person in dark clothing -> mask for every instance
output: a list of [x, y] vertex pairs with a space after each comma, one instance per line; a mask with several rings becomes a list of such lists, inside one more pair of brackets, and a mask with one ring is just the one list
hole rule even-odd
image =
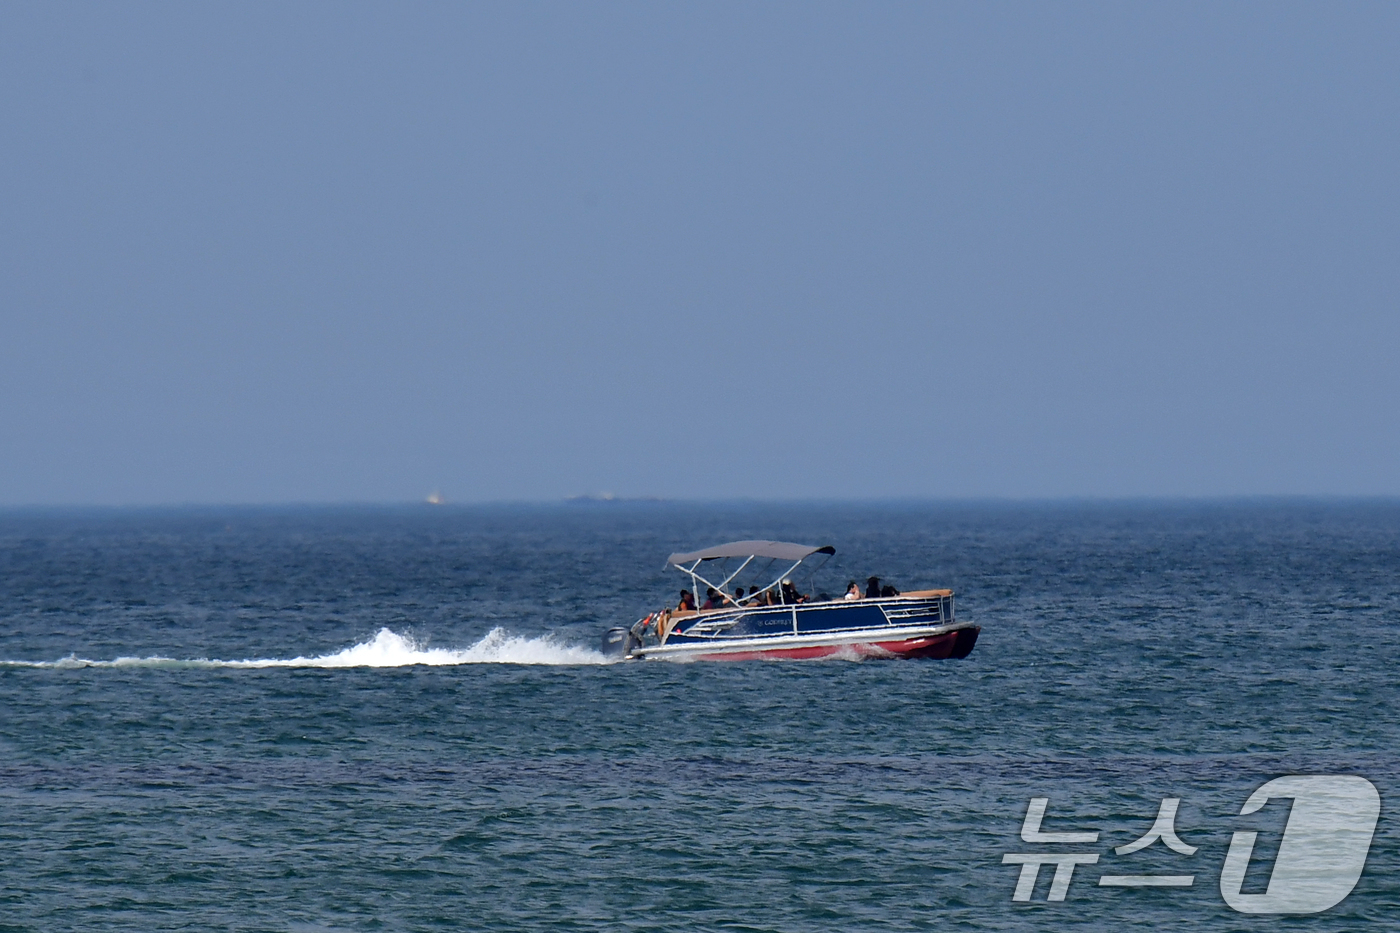
[[867, 579], [867, 585], [865, 594], [865, 598], [874, 599], [880, 597], [880, 580], [877, 576], [872, 576]]
[[695, 601], [693, 595], [686, 589], [680, 590], [680, 600], [676, 610], [677, 612], [686, 611], [695, 612]]
[[707, 598], [705, 602], [701, 607], [702, 610], [712, 610], [722, 607], [723, 600], [719, 593], [712, 587], [707, 589]]
[[799, 593], [790, 579], [784, 579], [781, 584], [782, 594], [782, 603], [788, 605], [794, 605], [806, 602], [808, 598], [807, 596]]

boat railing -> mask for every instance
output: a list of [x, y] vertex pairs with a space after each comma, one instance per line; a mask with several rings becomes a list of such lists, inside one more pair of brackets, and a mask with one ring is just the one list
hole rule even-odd
[[730, 606], [707, 610], [689, 610], [672, 612], [671, 619], [689, 636], [715, 636], [728, 632], [748, 616], [790, 614], [794, 634], [799, 630], [798, 616], [842, 610], [861, 605], [878, 607], [882, 612], [885, 626], [895, 626], [917, 620], [937, 621], [944, 624], [953, 622], [953, 599], [951, 590], [926, 590], [893, 596], [855, 600], [836, 599], [827, 601], [768, 606]]

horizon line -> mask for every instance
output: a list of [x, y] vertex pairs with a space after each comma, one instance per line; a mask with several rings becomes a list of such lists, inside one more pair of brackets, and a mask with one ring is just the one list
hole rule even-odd
[[1217, 494], [1037, 495], [992, 495], [958, 496], [898, 495], [881, 496], [689, 497], [588, 495], [542, 498], [509, 498], [473, 500], [379, 499], [143, 502], [0, 503], [0, 513], [35, 511], [143, 511], [208, 509], [212, 510], [381, 509], [420, 508], [424, 511], [512, 507], [559, 507], [644, 505], [661, 506], [938, 505], [1201, 504], [1291, 502], [1339, 503], [1400, 502], [1400, 493], [1223, 493]]

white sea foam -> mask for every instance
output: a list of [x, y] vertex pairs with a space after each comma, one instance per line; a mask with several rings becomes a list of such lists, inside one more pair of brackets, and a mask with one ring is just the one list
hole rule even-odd
[[399, 667], [416, 665], [447, 666], [471, 664], [564, 665], [589, 665], [610, 663], [599, 651], [563, 642], [552, 636], [526, 637], [509, 635], [498, 626], [474, 644], [464, 649], [426, 647], [411, 637], [382, 628], [371, 639], [331, 654], [309, 657], [234, 660], [180, 659], [158, 656], [141, 658], [121, 657], [114, 660], [89, 660], [72, 656], [52, 662], [0, 661], [0, 665], [59, 669], [93, 667], [316, 668]]

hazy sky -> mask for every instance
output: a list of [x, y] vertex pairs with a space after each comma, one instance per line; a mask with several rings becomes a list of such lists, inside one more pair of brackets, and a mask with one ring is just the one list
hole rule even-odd
[[0, 504], [345, 501], [547, 499], [582, 493], [707, 497], [1400, 494], [1400, 3], [537, 4], [41, 4], [0, 5]]

